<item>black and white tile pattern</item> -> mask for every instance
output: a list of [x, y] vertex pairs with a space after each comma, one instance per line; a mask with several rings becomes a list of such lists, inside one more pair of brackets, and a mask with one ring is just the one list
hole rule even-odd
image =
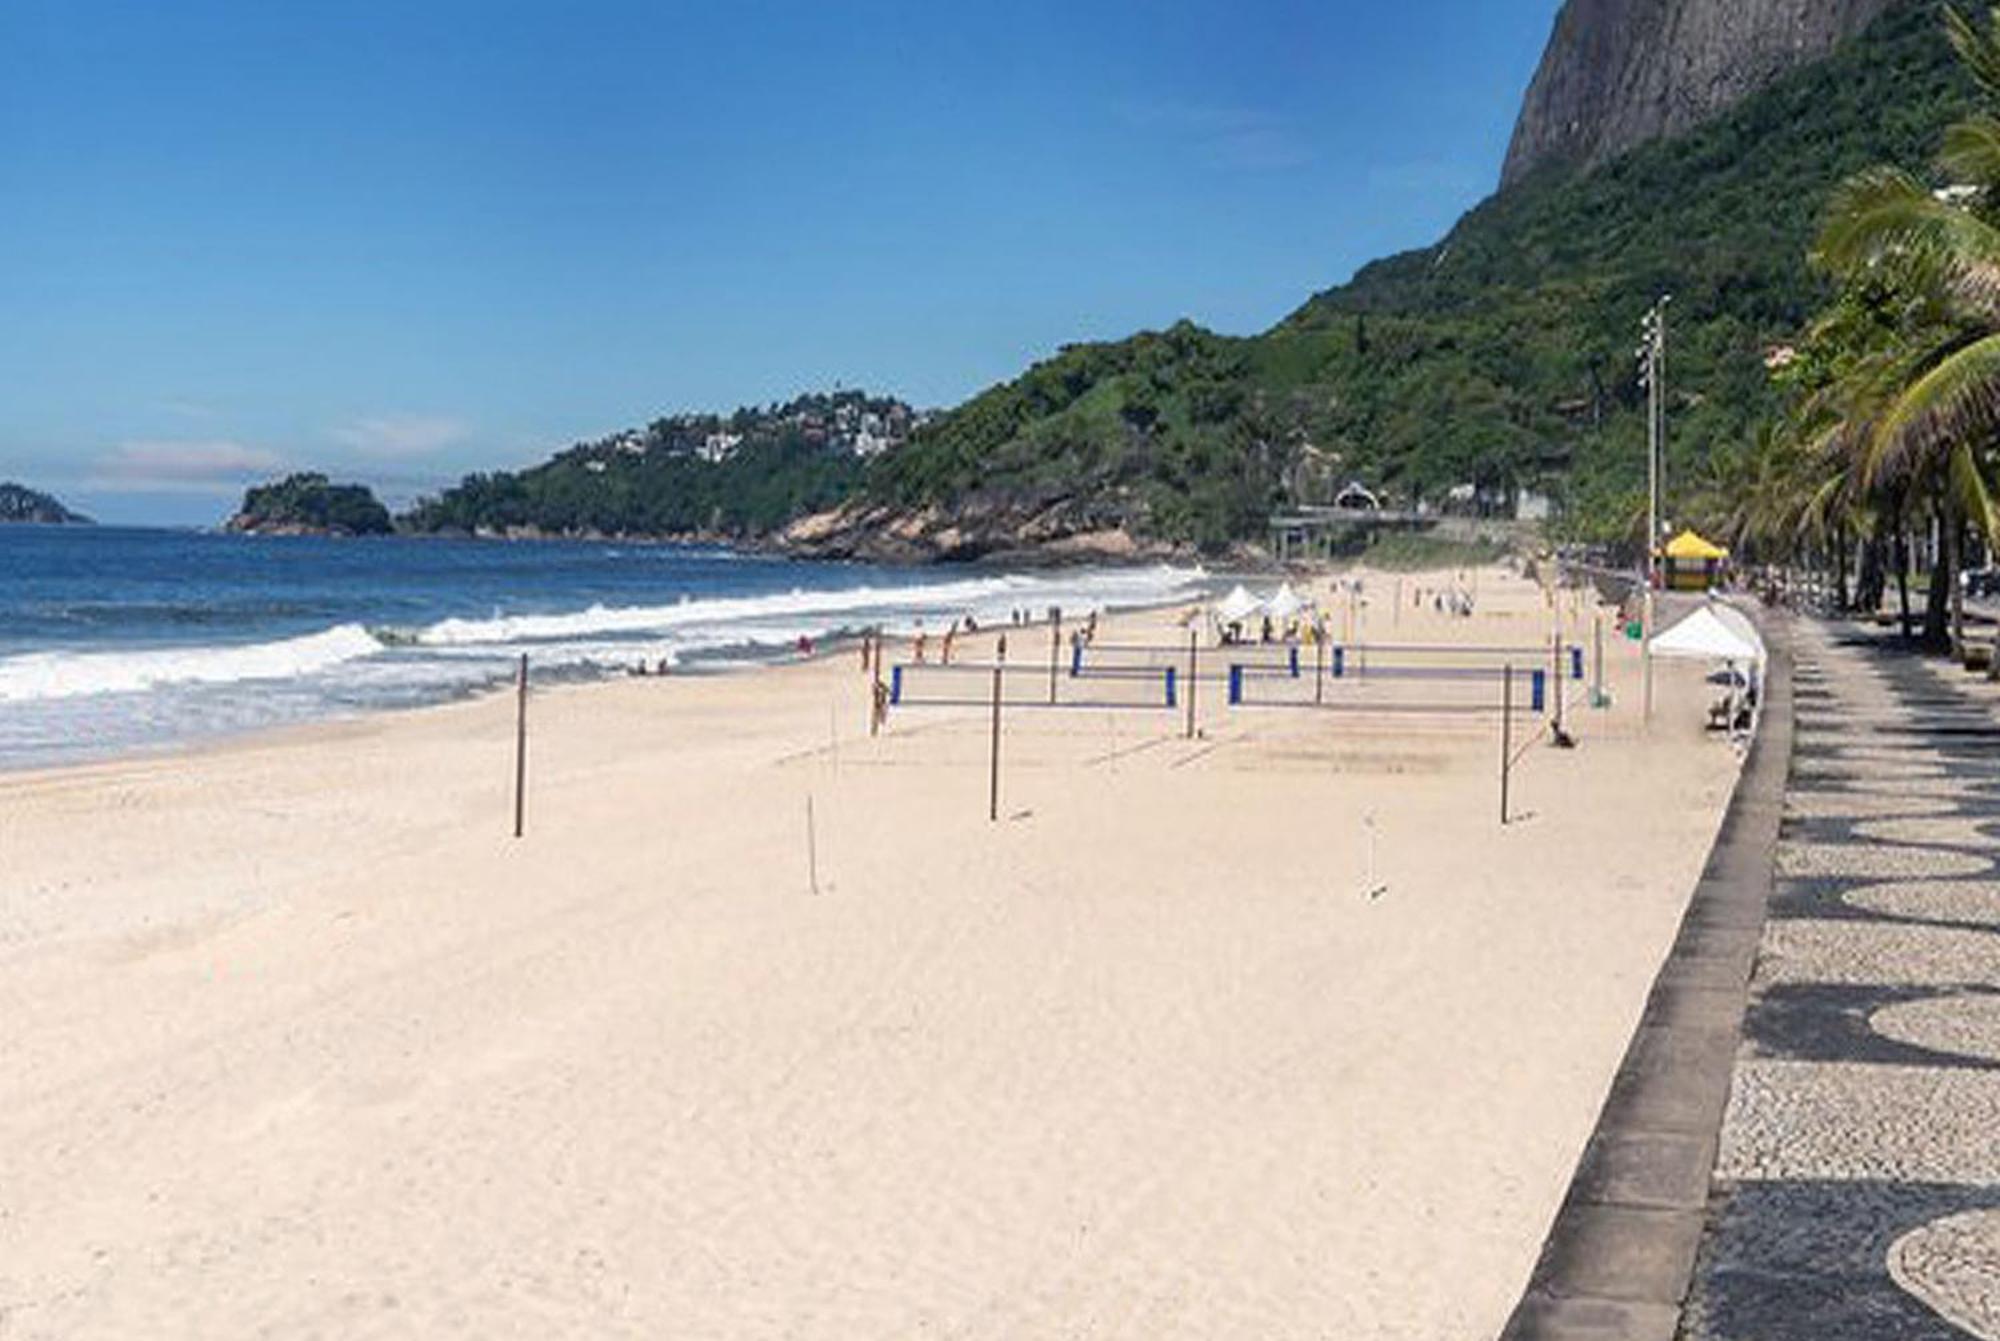
[[1720, 1143], [1710, 1223], [1680, 1331], [1688, 1341], [2000, 1341], [2000, 710], [2000, 693], [1947, 667], [1909, 657], [1822, 625], [1797, 629], [1796, 741], [1773, 892]]

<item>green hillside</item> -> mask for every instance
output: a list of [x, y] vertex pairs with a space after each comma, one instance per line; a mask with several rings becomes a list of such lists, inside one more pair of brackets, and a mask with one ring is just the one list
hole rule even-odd
[[1075, 346], [935, 420], [873, 466], [866, 486], [878, 500], [908, 505], [993, 500], [1036, 510], [1067, 506], [1159, 536], [1210, 543], [1255, 532], [1270, 510], [1352, 475], [1414, 500], [1469, 482], [1497, 492], [1532, 487], [1555, 494], [1576, 533], [1618, 536], [1630, 526], [1643, 473], [1643, 418], [1633, 359], [1641, 313], [1660, 293], [1674, 294], [1670, 478], [1686, 479], [1716, 445], [1743, 441], [1776, 406], [1763, 365], [1769, 348], [1793, 339], [1829, 291], [1805, 260], [1828, 191], [1845, 176], [1877, 161], [1926, 161], [1944, 127], [1970, 101], [1931, 4], [1900, 6], [1829, 60], [1794, 73], [1692, 135], [1647, 146], [1588, 175], [1534, 177], [1472, 211], [1439, 245], [1374, 263], [1261, 336], [1234, 340], [1185, 324], [1111, 344]]
[[730, 415], [686, 414], [662, 418], [646, 426], [568, 448], [534, 468], [471, 475], [436, 497], [423, 499], [400, 521], [406, 530], [421, 532], [537, 532], [550, 534], [707, 535], [736, 538], [761, 536], [808, 512], [834, 505], [859, 489], [867, 456], [903, 443], [921, 415], [901, 401], [851, 389], [799, 397], [780, 405], [740, 408]]

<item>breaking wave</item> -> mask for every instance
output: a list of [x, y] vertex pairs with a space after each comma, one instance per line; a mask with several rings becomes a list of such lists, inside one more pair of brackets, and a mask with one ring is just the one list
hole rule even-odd
[[0, 702], [27, 702], [102, 694], [135, 693], [173, 685], [290, 679], [324, 670], [383, 651], [383, 645], [361, 625], [345, 624], [308, 635], [258, 644], [153, 648], [98, 652], [37, 652], [0, 659]]

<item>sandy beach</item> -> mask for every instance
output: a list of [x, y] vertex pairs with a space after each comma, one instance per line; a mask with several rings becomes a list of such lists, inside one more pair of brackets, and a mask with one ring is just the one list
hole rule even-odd
[[[987, 823], [987, 716], [976, 708], [901, 709], [874, 740], [855, 652], [764, 670], [557, 688], [533, 696], [527, 837], [510, 838], [514, 705], [508, 696], [287, 732], [185, 755], [0, 777], [0, 1337], [1267, 1338], [1489, 1338], [1518, 1296], [1709, 848], [1738, 760], [1700, 725], [1710, 692], [1697, 665], [1662, 665], [1652, 729], [1641, 728], [1637, 644], [1607, 638], [1612, 710], [1570, 703], [1574, 752], [1523, 739], [1510, 826], [1497, 822], [1497, 717], [1234, 709], [1204, 683], [1191, 742], [1178, 711], [1010, 710], [1002, 753], [1002, 823]], [[1542, 644], [1553, 620], [1538, 587], [1488, 569], [1472, 620], [1389, 605], [1395, 579], [1372, 576], [1361, 636], [1378, 641]], [[1165, 611], [1108, 620], [1102, 638], [1168, 644], [1182, 636]]]

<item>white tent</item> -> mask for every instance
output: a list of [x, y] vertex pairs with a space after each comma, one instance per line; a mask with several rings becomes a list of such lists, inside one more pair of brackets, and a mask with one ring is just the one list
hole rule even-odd
[[1265, 608], [1272, 617], [1279, 620], [1289, 620], [1306, 608], [1306, 601], [1298, 595], [1289, 582], [1285, 582], [1264, 604]]
[[[1661, 657], [1739, 662], [1761, 666], [1765, 659], [1765, 649], [1746, 618], [1725, 606], [1706, 606], [1650, 641], [1649, 648], [1652, 655]], [[1742, 629], [1731, 627], [1740, 620]]]
[[1215, 608], [1216, 619], [1224, 625], [1245, 621], [1264, 611], [1264, 603], [1253, 596], [1240, 584], [1233, 588]]

